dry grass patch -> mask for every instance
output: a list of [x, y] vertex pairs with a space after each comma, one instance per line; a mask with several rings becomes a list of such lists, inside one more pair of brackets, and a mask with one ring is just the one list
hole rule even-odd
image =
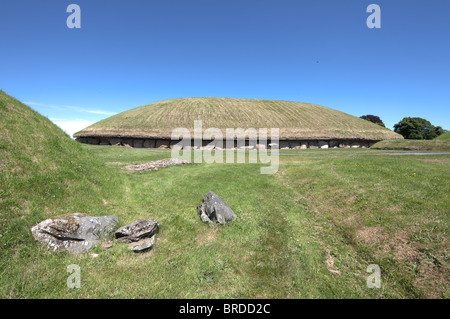
[[209, 242], [215, 241], [217, 239], [218, 235], [218, 227], [216, 226], [211, 225], [207, 228], [201, 228], [198, 233], [196, 238], [196, 242], [199, 244], [203, 244]]
[[388, 236], [381, 227], [363, 227], [357, 230], [356, 231], [356, 239], [363, 242], [367, 244], [378, 244], [381, 242], [385, 241], [388, 237]]

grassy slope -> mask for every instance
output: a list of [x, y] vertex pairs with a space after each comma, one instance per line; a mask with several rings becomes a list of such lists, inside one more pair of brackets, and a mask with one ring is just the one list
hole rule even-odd
[[[30, 227], [48, 217], [68, 213], [81, 212], [93, 215], [114, 215], [116, 210], [104, 209], [103, 200], [120, 196], [120, 184], [118, 180], [104, 164], [94, 157], [78, 143], [69, 138], [66, 134], [50, 121], [0, 90], [0, 274], [0, 296], [29, 296], [30, 289], [36, 293], [45, 283], [47, 274], [45, 269], [59, 263], [57, 258], [44, 262], [49, 256], [36, 246], [30, 232]], [[33, 282], [29, 287], [26, 278], [28, 272], [42, 277], [42, 282]], [[24, 269], [22, 264], [31, 268]]]
[[194, 120], [202, 119], [203, 123], [203, 129], [218, 127], [225, 135], [225, 128], [280, 128], [280, 137], [295, 137], [326, 138], [347, 137], [381, 139], [403, 138], [396, 133], [365, 120], [328, 108], [312, 104], [284, 101], [226, 98], [184, 98], [157, 102], [118, 114], [101, 121], [77, 133], [77, 136], [101, 135], [105, 136], [112, 135], [132, 136], [136, 137], [155, 136], [170, 137], [173, 129], [181, 127], [193, 130]]
[[434, 140], [441, 140], [450, 141], [450, 132], [447, 132], [435, 138]]
[[418, 150], [441, 151], [450, 151], [450, 141], [445, 139], [423, 140], [410, 140], [404, 139], [406, 140], [387, 140], [378, 142], [371, 146], [371, 149], [397, 150]]

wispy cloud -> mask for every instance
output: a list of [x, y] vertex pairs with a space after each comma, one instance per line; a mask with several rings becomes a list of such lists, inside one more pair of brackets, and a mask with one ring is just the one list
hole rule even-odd
[[70, 136], [73, 138], [73, 134], [93, 124], [95, 123], [93, 121], [80, 119], [74, 120], [68, 120], [62, 119], [50, 118], [50, 120], [58, 126]]
[[30, 106], [37, 106], [44, 107], [61, 110], [72, 110], [77, 112], [81, 112], [94, 114], [109, 115], [113, 115], [117, 114], [116, 112], [112, 112], [103, 110], [93, 109], [89, 109], [76, 106], [58, 105], [50, 105], [37, 102], [27, 101], [22, 102]]

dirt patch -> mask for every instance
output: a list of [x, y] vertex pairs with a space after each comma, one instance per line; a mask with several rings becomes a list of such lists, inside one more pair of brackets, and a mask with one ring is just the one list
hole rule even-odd
[[408, 232], [404, 230], [399, 230], [392, 235], [383, 247], [383, 252], [387, 254], [393, 254], [396, 258], [404, 263], [406, 268], [416, 273], [416, 278], [413, 284], [426, 293], [427, 298], [442, 298], [443, 292], [448, 291], [450, 285], [449, 268], [447, 263], [441, 263], [437, 265], [433, 262], [433, 256], [430, 255], [418, 249], [416, 244], [410, 241], [410, 237]]
[[420, 253], [413, 247], [411, 241], [410, 243], [408, 232], [404, 230], [399, 230], [394, 233], [386, 243], [383, 248], [383, 251], [387, 253], [387, 252], [391, 251], [396, 258], [404, 260], [410, 260], [416, 262], [421, 258]]
[[361, 241], [367, 244], [377, 244], [387, 239], [387, 236], [380, 227], [364, 227], [362, 228], [357, 230], [356, 233], [356, 237], [357, 241]]
[[414, 284], [421, 288], [428, 293], [427, 297], [435, 299], [443, 297], [443, 292], [447, 292], [450, 287], [449, 274], [449, 270], [447, 269], [438, 268], [430, 262], [426, 261], [422, 261], [418, 267], [418, 274]]

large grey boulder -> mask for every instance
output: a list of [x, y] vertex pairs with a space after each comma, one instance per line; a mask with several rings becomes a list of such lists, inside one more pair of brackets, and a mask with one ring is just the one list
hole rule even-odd
[[51, 251], [62, 250], [66, 249], [73, 254], [81, 253], [88, 250], [94, 246], [100, 243], [103, 238], [106, 238], [114, 232], [119, 221], [117, 217], [113, 216], [109, 216], [95, 217], [79, 213], [74, 213], [53, 217], [43, 221], [31, 228], [32, 236], [39, 242], [47, 245], [47, 249]]
[[209, 191], [203, 198], [201, 203], [197, 206], [197, 213], [200, 218], [203, 222], [213, 222], [223, 224], [237, 217], [228, 204], [213, 192]]
[[155, 220], [145, 219], [141, 219], [119, 228], [115, 233], [115, 237], [118, 242], [123, 242], [128, 243], [131, 250], [138, 251], [148, 249], [152, 247], [155, 241], [155, 235], [159, 229], [159, 223]]

